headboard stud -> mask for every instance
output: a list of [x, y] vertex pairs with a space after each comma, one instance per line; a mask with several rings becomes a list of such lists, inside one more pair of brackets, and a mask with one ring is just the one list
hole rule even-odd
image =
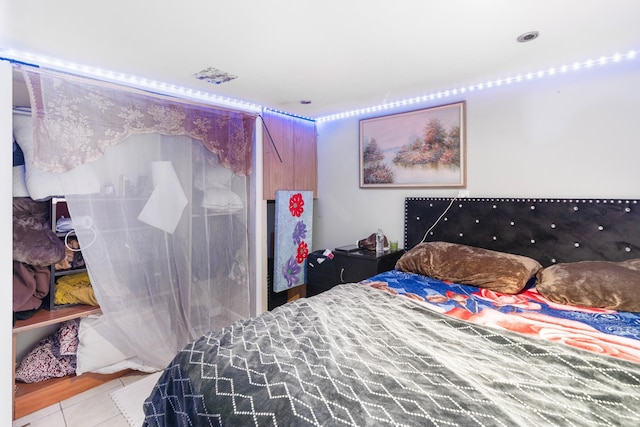
[[640, 201], [635, 199], [566, 199], [488, 198], [405, 198], [404, 248], [409, 249], [422, 241], [427, 231], [439, 219], [438, 223], [426, 235], [426, 241], [448, 241], [528, 256], [537, 260], [545, 266], [555, 263], [588, 260], [600, 260], [619, 261], [640, 257]]

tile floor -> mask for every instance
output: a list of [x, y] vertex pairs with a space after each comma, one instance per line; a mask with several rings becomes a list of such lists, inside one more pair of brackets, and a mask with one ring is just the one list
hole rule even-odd
[[89, 390], [58, 403], [13, 421], [13, 427], [98, 427], [129, 427], [128, 423], [111, 398], [110, 393], [143, 378], [148, 374], [133, 373]]

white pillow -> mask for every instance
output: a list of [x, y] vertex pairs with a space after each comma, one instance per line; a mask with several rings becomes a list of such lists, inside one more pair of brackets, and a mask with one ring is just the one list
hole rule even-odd
[[74, 194], [91, 194], [100, 192], [100, 183], [91, 166], [84, 164], [64, 173], [53, 173], [44, 171], [34, 165], [33, 129], [31, 117], [23, 114], [13, 114], [13, 132], [15, 140], [23, 151], [25, 163], [25, 174], [26, 186], [30, 197], [35, 200], [43, 200], [55, 196], [60, 196]]
[[213, 187], [204, 190], [204, 195], [202, 205], [202, 207], [213, 210], [214, 212], [223, 213], [232, 213], [241, 210], [244, 206], [242, 200], [239, 195], [228, 189], [224, 189]]
[[158, 370], [145, 364], [144, 361], [132, 354], [125, 354], [117, 348], [111, 343], [115, 333], [105, 322], [102, 315], [91, 315], [81, 319], [78, 334], [79, 344], [78, 342], [76, 375], [80, 375], [86, 372], [90, 372], [102, 374], [111, 374], [126, 369], [131, 369], [150, 373]]
[[219, 163], [218, 156], [210, 153], [205, 153], [203, 162], [198, 162], [195, 164], [194, 179], [194, 187], [200, 190], [204, 190], [213, 187], [223, 189], [229, 189], [231, 185], [234, 174], [230, 169], [223, 166]]

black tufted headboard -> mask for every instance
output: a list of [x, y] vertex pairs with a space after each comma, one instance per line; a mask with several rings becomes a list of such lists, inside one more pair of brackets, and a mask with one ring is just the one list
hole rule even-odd
[[[620, 261], [632, 258], [640, 258], [640, 201], [619, 199], [534, 199], [488, 198], [405, 198], [405, 236], [404, 247], [408, 249], [421, 242], [426, 235], [426, 241], [447, 241], [528, 256], [537, 260], [544, 266], [555, 263], [588, 260]], [[439, 222], [427, 233], [441, 215]]]

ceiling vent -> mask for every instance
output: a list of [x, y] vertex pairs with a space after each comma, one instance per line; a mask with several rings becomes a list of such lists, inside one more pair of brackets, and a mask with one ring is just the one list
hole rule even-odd
[[214, 67], [209, 67], [199, 72], [194, 74], [195, 78], [215, 84], [219, 84], [230, 81], [237, 78], [238, 76], [227, 73]]

